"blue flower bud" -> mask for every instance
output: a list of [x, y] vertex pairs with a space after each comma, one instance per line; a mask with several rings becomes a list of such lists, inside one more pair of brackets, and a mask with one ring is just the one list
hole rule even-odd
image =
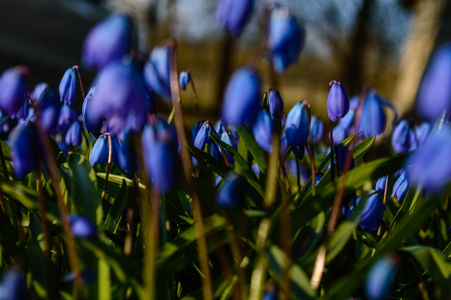
[[210, 131], [211, 133], [211, 127], [209, 122], [204, 122], [204, 123], [200, 129], [194, 141], [194, 146], [199, 149], [201, 150], [205, 150], [204, 149], [207, 144], [210, 145], [212, 141], [210, 136], [209, 133]]
[[270, 89], [268, 95], [269, 112], [274, 119], [279, 119], [282, 117], [284, 105], [282, 98], [280, 95], [279, 91], [277, 90]]
[[41, 123], [44, 130], [47, 134], [52, 135], [55, 131], [57, 127], [60, 113], [61, 109], [61, 104], [58, 94], [55, 90], [51, 89], [47, 89], [42, 96], [39, 104], [38, 109], [40, 116]]
[[343, 129], [345, 133], [349, 135], [350, 134], [352, 130], [351, 130], [354, 123], [355, 115], [355, 110], [350, 109], [346, 115], [342, 118], [339, 121], [338, 126], [339, 126]]
[[348, 171], [354, 168], [354, 160], [352, 155], [348, 149], [344, 146], [339, 145], [334, 147], [334, 154], [336, 162], [341, 173], [345, 172], [343, 171]]
[[57, 143], [61, 151], [67, 159], [68, 155], [68, 147], [64, 139], [60, 139]]
[[146, 121], [147, 113], [151, 108], [145, 84], [140, 71], [134, 60], [126, 59], [122, 61], [112, 62], [102, 69], [95, 79], [96, 85], [95, 92], [95, 96], [90, 99], [87, 105], [85, 114], [96, 114], [93, 118], [97, 121], [95, 125], [98, 125], [99, 117], [101, 114], [107, 119], [110, 130], [115, 134], [119, 134], [131, 131], [139, 131]]
[[358, 109], [360, 100], [360, 96], [358, 95], [353, 95], [355, 96], [351, 97], [350, 102], [350, 110], [352, 110], [356, 111]]
[[95, 87], [92, 87], [89, 91], [83, 103], [82, 108], [82, 114], [86, 129], [92, 133], [99, 133], [105, 120], [105, 119], [102, 113], [96, 109], [96, 105], [93, 100], [95, 92]]
[[304, 145], [308, 137], [308, 123], [306, 110], [303, 102], [298, 102], [290, 111], [287, 116], [285, 124], [285, 133], [287, 141], [288, 146], [290, 146], [293, 152], [298, 159], [302, 159], [304, 155]]
[[315, 143], [319, 142], [322, 138], [324, 133], [324, 126], [320, 118], [316, 116], [312, 116], [311, 119], [310, 128], [313, 142]]
[[[233, 136], [229, 133], [228, 135], [225, 131], [220, 134], [221, 140], [222, 141], [227, 144], [235, 148], [236, 148], [236, 143], [233, 138]], [[212, 156], [219, 160], [224, 160], [222, 153], [217, 151], [222, 151], [217, 143], [215, 148], [215, 146], [211, 147], [211, 152]], [[234, 164], [234, 160], [232, 156], [228, 151], [224, 149], [225, 153], [230, 164]], [[232, 139], [233, 141], [230, 140], [229, 136], [229, 134]]]
[[257, 163], [254, 163], [251, 168], [252, 168], [253, 171], [258, 178], [260, 177], [260, 171], [259, 167]]
[[367, 296], [370, 300], [379, 300], [385, 298], [389, 293], [393, 284], [395, 278], [396, 272], [396, 267], [397, 263], [395, 258], [390, 256], [386, 256], [376, 261], [371, 268], [367, 276], [365, 287], [365, 291]]
[[265, 293], [262, 298], [262, 300], [277, 300], [279, 299], [276, 292], [274, 291], [270, 291], [266, 293]]
[[22, 270], [17, 267], [13, 267], [7, 271], [2, 278], [0, 285], [0, 299], [11, 300], [16, 300], [29, 299], [29, 295], [27, 287], [26, 280], [25, 276]]
[[387, 176], [382, 176], [384, 177], [381, 177], [377, 180], [375, 190], [378, 191], [385, 191], [386, 182], [387, 180]]
[[1, 125], [0, 126], [0, 135], [8, 132], [10, 127], [9, 126], [8, 122], [6, 121], [5, 120], [7, 116], [3, 113], [0, 110], [0, 123], [4, 123]]
[[417, 110], [424, 118], [430, 121], [433, 121], [441, 115], [444, 110], [451, 111], [451, 89], [449, 88], [451, 75], [451, 44], [449, 43], [440, 47], [434, 54], [431, 59], [423, 76], [418, 92], [416, 102]]
[[76, 121], [71, 124], [71, 125], [68, 130], [65, 137], [65, 141], [68, 146], [71, 146], [78, 147], [81, 145], [82, 141], [82, 131], [80, 123]]
[[37, 138], [37, 132], [35, 126], [31, 122], [26, 124], [18, 126], [12, 130], [9, 136], [9, 141], [11, 148], [11, 156], [13, 164], [16, 177], [20, 179], [37, 167], [38, 163], [38, 155], [36, 154]]
[[175, 148], [171, 147], [171, 143], [165, 143], [155, 136], [154, 132], [155, 128], [147, 124], [143, 130], [141, 142], [145, 168], [148, 176], [154, 186], [164, 193], [170, 191], [174, 184], [176, 177], [176, 153]]
[[34, 88], [30, 96], [34, 104], [37, 105], [39, 104], [41, 99], [44, 94], [44, 93], [49, 87], [48, 83], [43, 82], [38, 84], [34, 87]]
[[98, 163], [104, 165], [108, 163], [109, 149], [109, 140], [107, 136], [105, 135], [101, 135], [97, 140], [93, 146], [93, 147], [90, 153], [90, 162], [92, 166], [94, 166]]
[[8, 69], [4, 71], [0, 78], [0, 110], [4, 113], [10, 115], [15, 114], [22, 107], [23, 103], [26, 99], [26, 95], [28, 87], [26, 81], [26, 75], [28, 74], [28, 70], [22, 66], [17, 67]]
[[70, 225], [71, 232], [74, 237], [82, 239], [88, 239], [95, 238], [97, 235], [97, 231], [96, 227], [91, 221], [84, 217], [73, 215], [75, 214], [70, 214], [68, 217], [68, 221]]
[[240, 205], [244, 200], [244, 189], [245, 187], [243, 178], [233, 171], [230, 171], [225, 178], [223, 183], [218, 191], [217, 198], [217, 202], [219, 206], [224, 208], [229, 207], [234, 207]]
[[281, 135], [280, 142], [280, 155], [281, 157], [285, 155], [285, 154], [288, 149], [288, 143], [287, 141], [285, 132]]
[[159, 95], [165, 99], [170, 100], [171, 98], [170, 73], [170, 48], [166, 46], [160, 46], [153, 48], [145, 65], [143, 70], [144, 78], [148, 88], [149, 88]]
[[255, 139], [261, 148], [267, 152], [272, 152], [273, 147], [272, 146], [272, 140], [274, 129], [274, 125], [272, 120], [269, 114], [265, 110], [261, 110], [255, 123], [253, 127], [253, 131]]
[[127, 133], [119, 140], [121, 141], [117, 143], [113, 142], [113, 152], [116, 156], [120, 167], [122, 169], [130, 176], [134, 175], [138, 169], [138, 165], [137, 156], [134, 146], [133, 142], [134, 142], [132, 133]]
[[28, 99], [25, 99], [21, 107], [15, 114], [11, 115], [12, 120], [13, 119], [15, 118], [19, 120], [23, 120], [27, 118], [30, 106]]
[[[205, 121], [201, 120], [197, 122], [193, 125], [192, 134], [192, 140], [194, 144], [194, 142], [196, 137], [204, 122]], [[216, 128], [216, 130], [218, 133], [219, 135], [219, 132]]]
[[245, 67], [234, 72], [227, 86], [224, 97], [222, 108], [222, 117], [224, 122], [228, 125], [232, 125], [236, 126], [245, 125], [253, 126], [253, 125], [257, 118], [261, 102], [260, 81], [256, 72], [252, 69]]
[[342, 213], [344, 217], [348, 217], [353, 211], [357, 204], [360, 199], [360, 197], [357, 197], [355, 194], [343, 200], [342, 209]]
[[132, 38], [131, 34], [132, 24], [130, 17], [123, 13], [115, 13], [98, 23], [90, 31], [86, 37], [84, 42], [82, 54], [82, 63], [89, 68], [101, 69], [109, 63], [113, 61], [118, 60], [125, 56], [128, 52], [131, 46]]
[[403, 120], [394, 128], [392, 136], [392, 145], [396, 153], [404, 153], [408, 151], [410, 149], [412, 140], [411, 139], [410, 130], [410, 126], [407, 120]]
[[[371, 192], [375, 192], [369, 196], [362, 211], [361, 215], [361, 219], [359, 225], [362, 229], [369, 232], [373, 232], [377, 230], [380, 225], [382, 221], [383, 214], [383, 210], [385, 210], [385, 207], [381, 200], [382, 193], [373, 191]], [[360, 198], [357, 198], [357, 204], [360, 200]]]
[[403, 200], [405, 197], [409, 187], [409, 182], [407, 177], [406, 172], [402, 172], [401, 176], [398, 178], [393, 187], [393, 189], [391, 197], [394, 197], [396, 194], [396, 196], [398, 200], [399, 201]]
[[304, 33], [291, 10], [286, 7], [280, 5], [276, 5], [271, 11], [269, 19], [268, 40], [268, 47], [270, 59], [272, 62], [276, 72], [281, 73], [286, 70], [287, 67], [297, 61], [302, 47]]
[[347, 135], [346, 130], [339, 125], [341, 124], [339, 124], [333, 128], [333, 134], [332, 132], [334, 145], [338, 145], [339, 144], [344, 140], [346, 139]]
[[65, 135], [71, 124], [78, 119], [78, 115], [77, 114], [69, 105], [65, 104], [63, 104], [61, 108], [60, 114], [58, 119], [57, 132], [61, 133]]
[[237, 36], [241, 33], [244, 27], [248, 22], [250, 18], [253, 8], [254, 4], [254, 0], [219, 0], [216, 7], [215, 18], [217, 23], [225, 29], [229, 34]]
[[71, 105], [74, 100], [75, 100], [77, 87], [77, 74], [78, 76], [76, 69], [72, 68], [68, 68], [65, 72], [59, 86], [59, 89], [60, 101], [64, 103], [64, 104]]
[[409, 156], [405, 163], [405, 168], [410, 168], [407, 173], [409, 181], [416, 186], [421, 186], [424, 191], [434, 193], [438, 192], [448, 185], [451, 179], [451, 129], [445, 126], [442, 130], [432, 135], [431, 136], [428, 141]]
[[190, 72], [188, 70], [180, 72], [179, 79], [180, 88], [183, 90], [185, 90], [189, 82], [190, 84], [191, 79]]
[[327, 100], [327, 110], [329, 118], [332, 122], [334, 122], [339, 119], [343, 117], [348, 113], [349, 109], [349, 104], [350, 106], [349, 99], [347, 93], [345, 89], [341, 83], [336, 81], [331, 81], [329, 85], [330, 85], [330, 89]]
[[392, 109], [395, 114], [395, 120], [397, 116], [396, 110], [392, 104], [386, 100], [385, 100], [373, 90], [370, 90], [367, 94], [363, 106], [362, 113], [360, 123], [360, 129], [365, 137], [368, 137], [374, 135], [376, 136], [381, 134], [385, 130], [386, 124], [386, 115], [383, 107], [387, 106]]
[[416, 126], [415, 128], [414, 135], [413, 134], [416, 147], [418, 147], [424, 144], [429, 136], [431, 131], [431, 127], [429, 123], [423, 122], [420, 126]]

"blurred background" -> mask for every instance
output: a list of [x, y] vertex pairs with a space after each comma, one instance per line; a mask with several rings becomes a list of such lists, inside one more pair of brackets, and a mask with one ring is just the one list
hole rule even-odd
[[[66, 68], [80, 64], [81, 49], [85, 35], [94, 24], [115, 10], [130, 12], [136, 23], [136, 48], [147, 55], [151, 48], [167, 38], [174, 37], [178, 42], [178, 71], [189, 69], [194, 79], [200, 100], [202, 118], [215, 120], [218, 116], [224, 86], [234, 69], [264, 54], [264, 39], [262, 27], [262, 11], [265, 1], [258, 0], [251, 19], [242, 35], [233, 40], [214, 22], [215, 1], [205, 0], [0, 0], [0, 71], [18, 64], [29, 65], [31, 72], [31, 84], [46, 82], [57, 88]], [[313, 113], [326, 116], [325, 107], [330, 80], [342, 81], [350, 96], [361, 93], [365, 87], [372, 87], [395, 104], [402, 115], [412, 112], [417, 87], [432, 50], [449, 39], [451, 29], [449, 1], [439, 0], [285, 0], [280, 2], [291, 8], [305, 28], [306, 34], [304, 48], [297, 64], [291, 67], [270, 86], [269, 66], [264, 58], [258, 65], [265, 89], [278, 88], [285, 102], [285, 112], [298, 101], [306, 99], [311, 103]], [[194, 122], [196, 118], [192, 93], [189, 89], [182, 93], [183, 108]], [[94, 72], [81, 68], [86, 91], [95, 76]], [[77, 94], [78, 99], [72, 108], [81, 110], [82, 98]], [[161, 109], [166, 112], [168, 108], [163, 104]]]

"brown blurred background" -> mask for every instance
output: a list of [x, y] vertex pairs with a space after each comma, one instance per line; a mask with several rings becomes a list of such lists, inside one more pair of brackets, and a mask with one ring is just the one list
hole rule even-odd
[[[137, 48], [147, 54], [152, 46], [169, 37], [175, 37], [179, 44], [178, 58], [179, 70], [190, 69], [200, 96], [202, 117], [212, 119], [217, 119], [224, 82], [223, 78], [228, 78], [233, 70], [264, 52], [261, 24], [261, 8], [266, 1], [257, 0], [253, 16], [242, 35], [230, 43], [223, 30], [215, 24], [214, 17], [215, 1], [199, 0], [104, 0], [95, 1], [74, 0], [0, 0], [0, 71], [18, 64], [27, 64], [31, 70], [31, 83], [48, 82], [56, 88], [66, 68], [79, 64], [82, 44], [85, 35], [94, 24], [114, 10], [128, 11], [135, 19], [138, 30], [136, 36]], [[342, 81], [350, 96], [359, 93], [365, 86], [371, 86], [395, 103], [401, 114], [411, 113], [418, 84], [433, 47], [449, 40], [450, 28], [450, 1], [434, 0], [293, 0], [279, 1], [292, 8], [299, 20], [305, 26], [306, 36], [304, 48], [298, 63], [277, 78], [277, 84], [286, 105], [285, 112], [297, 101], [307, 99], [312, 105], [313, 113], [324, 116], [329, 80]], [[194, 99], [189, 89], [181, 94], [185, 110], [194, 121]], [[263, 58], [259, 65], [265, 89], [269, 88], [268, 64]], [[82, 68], [83, 78], [87, 89], [96, 73]], [[79, 95], [73, 109], [81, 110], [82, 99]], [[227, 49], [228, 57], [223, 56]]]

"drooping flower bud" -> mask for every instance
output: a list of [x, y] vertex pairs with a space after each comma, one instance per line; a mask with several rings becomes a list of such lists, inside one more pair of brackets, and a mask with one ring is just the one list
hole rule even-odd
[[333, 129], [333, 139], [334, 145], [338, 145], [339, 144], [344, 140], [346, 139], [347, 135], [345, 128], [344, 130], [338, 123]]
[[29, 293], [27, 287], [26, 279], [24, 274], [22, 270], [17, 267], [12, 267], [3, 275], [0, 284], [0, 299], [10, 300], [14, 300], [29, 299]]
[[47, 83], [44, 82], [37, 84], [34, 88], [31, 94], [31, 100], [35, 105], [39, 105], [40, 102], [42, 97], [43, 96], [45, 91], [49, 88], [49, 84]]
[[[90, 161], [92, 166], [94, 166], [98, 163], [104, 165], [108, 163], [108, 160], [110, 148], [109, 139], [107, 135], [100, 135], [96, 142], [95, 142], [93, 147], [90, 153]], [[120, 165], [117, 160], [117, 155], [116, 151], [120, 146], [118, 141], [115, 136], [111, 136], [112, 147], [111, 152], [112, 150], [112, 160], [116, 165]]]
[[409, 187], [409, 182], [405, 171], [404, 171], [394, 184], [392, 193], [391, 197], [394, 197], [396, 194], [396, 196], [398, 200], [399, 201], [403, 200], [405, 197]]
[[56, 90], [50, 89], [46, 89], [39, 102], [38, 109], [40, 116], [41, 123], [44, 130], [47, 134], [52, 135], [55, 131], [57, 127], [60, 113], [61, 109], [61, 104], [58, 94]]
[[95, 86], [91, 87], [83, 103], [82, 108], [82, 115], [87, 131], [93, 133], [99, 133], [105, 120], [103, 113], [97, 110], [93, 98], [95, 94]]
[[60, 101], [64, 103], [64, 104], [71, 105], [74, 100], [75, 100], [77, 87], [77, 74], [78, 76], [76, 69], [72, 68], [68, 68], [65, 72], [59, 86], [59, 89]]
[[157, 46], [152, 50], [146, 63], [143, 70], [144, 78], [148, 88], [149, 88], [162, 97], [167, 100], [171, 99], [170, 72], [170, 48], [167, 46]]
[[179, 79], [179, 84], [181, 89], [184, 90], [185, 90], [187, 85], [190, 83], [191, 79], [190, 72], [187, 70], [185, 71], [180, 72]]
[[77, 147], [81, 145], [82, 141], [82, 131], [80, 123], [77, 120], [70, 125], [65, 137], [65, 141], [68, 146], [72, 146]]
[[95, 80], [96, 83], [95, 94], [89, 101], [87, 105], [85, 114], [95, 114], [94, 118], [97, 122], [102, 119], [98, 116], [102, 115], [107, 119], [110, 130], [117, 135], [130, 131], [139, 131], [146, 121], [147, 113], [151, 109], [151, 105], [142, 75], [138, 67], [134, 61], [130, 59], [126, 59], [122, 61], [112, 62], [100, 71]]
[[13, 164], [16, 177], [20, 179], [37, 167], [38, 163], [38, 156], [36, 152], [37, 144], [37, 131], [33, 123], [26, 123], [18, 126], [12, 130], [9, 136], [9, 141], [11, 149], [11, 156]]
[[21, 121], [27, 118], [30, 106], [29, 100], [27, 99], [25, 99], [21, 107], [15, 114], [11, 115], [12, 120], [13, 119], [15, 118]]
[[26, 98], [27, 88], [26, 77], [28, 73], [28, 68], [21, 66], [16, 67], [5, 70], [0, 78], [0, 110], [4, 113], [10, 115], [17, 113], [22, 106]]
[[391, 256], [386, 256], [376, 261], [371, 268], [367, 276], [365, 287], [365, 291], [367, 296], [370, 300], [379, 300], [385, 298], [389, 293], [393, 284], [396, 274], [396, 267], [397, 263], [395, 258]]
[[449, 88], [451, 75], [451, 44], [447, 43], [439, 48], [432, 57], [423, 76], [417, 95], [416, 104], [418, 112], [428, 121], [433, 121], [441, 115], [444, 110], [451, 111], [451, 89]]
[[236, 126], [245, 125], [253, 126], [253, 125], [257, 118], [260, 106], [261, 93], [260, 92], [260, 81], [256, 72], [252, 69], [245, 67], [234, 72], [227, 86], [222, 107], [222, 117], [224, 122], [228, 125], [232, 125]]
[[[368, 198], [361, 214], [361, 219], [359, 225], [362, 229], [371, 232], [373, 232], [377, 230], [381, 223], [383, 215], [383, 210], [385, 210], [385, 206], [382, 202], [381, 199], [382, 192], [370, 191], [373, 193]], [[357, 204], [360, 200], [360, 198], [357, 198]]]
[[212, 141], [210, 136], [209, 134], [211, 131], [211, 127], [209, 122], [204, 122], [204, 123], [197, 134], [195, 139], [194, 142], [194, 146], [199, 149], [201, 150], [205, 150], [204, 149], [207, 144], [210, 145]]
[[405, 163], [405, 168], [409, 169], [407, 173], [409, 181], [416, 186], [421, 186], [423, 191], [434, 193], [436, 193], [443, 189], [451, 181], [451, 129], [445, 126], [442, 130], [432, 135], [431, 136], [428, 141], [409, 156]]
[[270, 89], [268, 95], [269, 112], [274, 119], [279, 119], [282, 117], [284, 105], [282, 98], [280, 95], [279, 91], [277, 90]]
[[429, 136], [431, 131], [431, 127], [429, 123], [424, 122], [420, 125], [415, 127], [415, 129], [413, 133], [415, 144], [416, 147], [419, 147], [424, 144]]
[[82, 239], [88, 239], [95, 238], [97, 235], [97, 230], [95, 225], [88, 219], [84, 217], [72, 214], [68, 216], [68, 220], [70, 225], [71, 232], [74, 237]]
[[[235, 148], [236, 150], [236, 143], [233, 137], [230, 133], [228, 135], [227, 132], [223, 131], [220, 135], [221, 141]], [[221, 150], [218, 144], [217, 143], [215, 148], [215, 146], [211, 147], [211, 152], [212, 156], [219, 160], [224, 160]], [[224, 150], [224, 151], [230, 164], [234, 164], [234, 160], [231, 154], [225, 149]], [[232, 139], [232, 142], [229, 137], [229, 135]]]
[[332, 122], [334, 122], [343, 117], [348, 113], [349, 109], [349, 104], [350, 106], [349, 99], [347, 93], [345, 89], [341, 83], [336, 81], [331, 81], [329, 84], [330, 88], [327, 100], [327, 110], [329, 118]]
[[370, 90], [367, 94], [363, 106], [362, 113], [360, 121], [360, 129], [365, 137], [368, 137], [373, 135], [375, 136], [379, 135], [384, 132], [386, 125], [386, 115], [384, 110], [384, 106], [391, 108], [395, 114], [395, 120], [397, 117], [397, 113], [395, 107], [388, 101], [384, 99], [378, 94], [374, 90]]
[[252, 13], [253, 8], [254, 4], [254, 0], [219, 0], [216, 7], [215, 18], [217, 23], [222, 27], [230, 34], [235, 36], [239, 35], [242, 31], [244, 27], [248, 22]]
[[385, 191], [386, 182], [387, 180], [387, 176], [383, 176], [381, 177], [377, 180], [375, 190], [378, 191]]
[[234, 207], [240, 205], [241, 202], [244, 201], [244, 187], [245, 187], [243, 178], [233, 171], [230, 171], [225, 178], [223, 183], [218, 191], [217, 198], [217, 202], [219, 206], [224, 208], [229, 207]]
[[306, 110], [303, 102], [297, 102], [294, 106], [290, 111], [287, 116], [285, 124], [285, 133], [287, 141], [288, 146], [290, 146], [293, 152], [298, 159], [302, 159], [304, 155], [304, 145], [308, 137], [308, 123]]
[[265, 110], [261, 110], [255, 123], [253, 127], [253, 131], [255, 139], [261, 148], [267, 152], [271, 153], [273, 148], [272, 143], [272, 139], [274, 130], [274, 126], [273, 121], [270, 116]]
[[171, 190], [174, 184], [176, 177], [176, 150], [171, 142], [162, 140], [162, 138], [154, 133], [155, 129], [150, 125], [146, 125], [143, 131], [141, 143], [144, 162], [146, 172], [153, 185], [161, 192], [165, 193]]
[[334, 147], [334, 153], [336, 158], [336, 162], [341, 173], [351, 170], [354, 166], [354, 160], [352, 155], [348, 149], [344, 146], [339, 145]]
[[131, 29], [132, 31], [132, 22], [129, 16], [123, 13], [115, 13], [100, 22], [93, 27], [85, 38], [82, 54], [82, 62], [86, 67], [100, 69], [102, 68], [112, 61], [119, 60], [125, 56], [130, 49], [132, 40]]
[[410, 126], [407, 120], [403, 120], [394, 128], [392, 136], [392, 145], [396, 153], [404, 153], [408, 151], [410, 149], [411, 145], [410, 130]]
[[269, 19], [268, 40], [268, 47], [270, 60], [272, 61], [275, 71], [281, 73], [286, 70], [286, 68], [297, 61], [302, 47], [304, 35], [303, 31], [296, 19], [292, 11], [286, 7], [276, 4], [271, 10]]
[[315, 143], [319, 142], [322, 138], [324, 133], [324, 126], [320, 118], [316, 116], [312, 116], [311, 119], [310, 128], [313, 142]]
[[[204, 122], [205, 121], [201, 120], [197, 122], [193, 125], [192, 134], [192, 140], [194, 144], [194, 142], [196, 137]], [[218, 133], [219, 135], [219, 132], [220, 131], [216, 130]]]
[[62, 134], [65, 135], [71, 124], [78, 119], [78, 115], [77, 114], [69, 105], [65, 104], [63, 104], [61, 108], [60, 114], [58, 120], [57, 131]]

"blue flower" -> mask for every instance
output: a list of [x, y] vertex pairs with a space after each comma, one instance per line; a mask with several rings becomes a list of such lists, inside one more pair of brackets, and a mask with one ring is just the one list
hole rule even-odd
[[313, 142], [315, 143], [319, 142], [322, 138], [324, 133], [324, 126], [320, 118], [316, 116], [312, 116], [311, 119], [310, 128]]
[[[201, 120], [197, 122], [193, 125], [192, 132], [192, 140], [194, 144], [194, 142], [196, 137], [204, 122], [205, 121]], [[219, 132], [216, 128], [216, 130], [218, 133], [219, 135]]]
[[307, 115], [306, 110], [304, 106], [304, 102], [298, 102], [290, 111], [287, 116], [285, 124], [285, 133], [287, 141], [288, 146], [290, 146], [293, 152], [298, 159], [302, 159], [304, 155], [304, 145], [308, 137], [308, 128]]
[[171, 142], [161, 140], [160, 136], [155, 136], [154, 132], [155, 128], [150, 125], [146, 125], [143, 131], [141, 143], [145, 168], [148, 176], [154, 186], [164, 193], [169, 192], [172, 188], [175, 182], [176, 176], [176, 152]]
[[431, 59], [426, 70], [423, 75], [422, 81], [418, 90], [416, 102], [417, 109], [421, 115], [429, 121], [433, 121], [442, 114], [444, 110], [451, 111], [451, 89], [449, 88], [451, 76], [451, 44], [447, 43], [439, 48], [434, 54]]
[[408, 151], [411, 147], [411, 143], [413, 142], [411, 138], [411, 132], [409, 123], [407, 120], [403, 120], [394, 128], [392, 136], [392, 145], [396, 153], [404, 153]]
[[374, 135], [376, 136], [381, 134], [385, 130], [386, 124], [386, 115], [384, 110], [384, 106], [387, 106], [392, 109], [395, 114], [395, 120], [397, 116], [396, 110], [391, 103], [384, 99], [373, 90], [369, 90], [367, 94], [363, 106], [362, 113], [360, 123], [360, 129], [365, 137], [368, 137]]
[[348, 113], [350, 104], [348, 96], [346, 91], [341, 83], [336, 81], [331, 81], [329, 85], [330, 85], [330, 89], [327, 100], [327, 110], [329, 118], [332, 122], [334, 122], [339, 119], [343, 117]]
[[134, 61], [130, 59], [126, 59], [122, 61], [112, 62], [100, 71], [95, 80], [96, 84], [95, 95], [88, 101], [85, 111], [85, 120], [87, 120], [86, 115], [93, 114], [94, 123], [96, 126], [101, 119], [99, 116], [103, 115], [108, 122], [109, 127], [112, 133], [122, 135], [129, 131], [139, 131], [146, 121], [147, 115], [151, 108], [151, 105], [142, 75], [138, 67]]
[[65, 141], [68, 146], [71, 146], [78, 147], [81, 145], [82, 141], [82, 129], [80, 124], [77, 120], [71, 124], [71, 125], [68, 130], [65, 137]]
[[134, 141], [133, 137], [134, 133], [129, 132], [124, 134], [118, 143], [113, 143], [113, 153], [115, 153], [120, 167], [123, 170], [131, 177], [136, 173], [138, 169], [138, 165], [137, 154], [134, 145]]
[[71, 124], [78, 119], [78, 115], [77, 114], [69, 105], [65, 104], [63, 104], [61, 108], [60, 114], [58, 120], [57, 131], [62, 134], [65, 135]]
[[343, 171], [348, 171], [354, 168], [354, 160], [352, 155], [349, 150], [345, 146], [339, 145], [334, 147], [334, 150], [335, 160], [341, 173], [345, 172]]
[[254, 0], [219, 0], [217, 4], [215, 14], [216, 22], [224, 28], [229, 33], [233, 35], [239, 35], [242, 31], [244, 27], [248, 22], [253, 9], [254, 4]]
[[98, 23], [90, 31], [86, 37], [83, 46], [82, 57], [82, 61], [84, 65], [90, 68], [94, 68], [101, 69], [109, 63], [116, 60], [119, 60], [127, 54], [131, 46], [132, 38], [131, 34], [132, 24], [130, 17], [123, 13], [115, 13]]
[[303, 44], [303, 38], [304, 34], [302, 29], [291, 10], [286, 7], [279, 5], [275, 5], [273, 9], [271, 10], [269, 19], [268, 40], [268, 47], [270, 60], [272, 61], [275, 71], [281, 73], [286, 70], [287, 67], [297, 61]]
[[405, 171], [404, 171], [394, 184], [391, 197], [394, 197], [396, 194], [396, 196], [398, 200], [399, 201], [403, 200], [405, 197], [409, 187], [409, 182]]
[[410, 182], [416, 186], [421, 186], [423, 190], [427, 192], [436, 193], [443, 189], [451, 180], [451, 130], [449, 127], [445, 127], [440, 131], [431, 135], [430, 139], [409, 156], [405, 163], [405, 168], [409, 168], [407, 175]]
[[261, 110], [255, 123], [253, 127], [253, 131], [255, 139], [261, 148], [267, 152], [272, 152], [273, 147], [272, 144], [272, 139], [274, 130], [274, 126], [273, 121], [270, 116], [265, 110]]
[[71, 232], [74, 237], [82, 239], [88, 239], [95, 238], [97, 235], [97, 231], [96, 227], [91, 221], [84, 217], [78, 216], [72, 214], [68, 216], [68, 221], [70, 225]]
[[31, 99], [35, 105], [37, 105], [39, 104], [41, 99], [44, 94], [44, 93], [49, 87], [48, 83], [43, 82], [38, 84], [34, 87], [34, 88], [31, 94]]
[[22, 179], [26, 174], [34, 170], [38, 166], [38, 162], [40, 154], [40, 150], [37, 137], [38, 133], [33, 123], [30, 122], [22, 125], [19, 125], [11, 131], [9, 138], [9, 142], [11, 149], [11, 156], [13, 164], [15, 174], [18, 179]]
[[387, 176], [383, 176], [381, 177], [377, 180], [375, 190], [378, 191], [385, 191], [386, 182], [387, 180]]
[[4, 113], [10, 115], [17, 113], [20, 109], [26, 99], [26, 94], [28, 89], [26, 81], [26, 75], [28, 74], [28, 70], [22, 66], [17, 67], [8, 69], [4, 71], [0, 78], [0, 110]]
[[274, 119], [279, 119], [282, 117], [284, 105], [282, 98], [280, 95], [279, 91], [277, 90], [270, 89], [268, 95], [268, 99], [269, 111], [271, 115]]
[[209, 134], [211, 131], [211, 127], [209, 122], [204, 122], [204, 124], [203, 124], [198, 132], [194, 141], [194, 146], [203, 151], [206, 145], [210, 145], [212, 141], [210, 136]]
[[88, 132], [96, 133], [100, 132], [105, 119], [102, 112], [98, 111], [95, 104], [93, 100], [95, 93], [95, 87], [91, 87], [83, 103], [82, 108], [82, 114], [86, 129], [88, 130]]
[[377, 300], [385, 298], [389, 293], [393, 284], [395, 278], [396, 272], [396, 259], [390, 256], [386, 256], [376, 261], [371, 268], [367, 276], [365, 287], [365, 291], [368, 298], [372, 300]]
[[252, 69], [245, 67], [239, 69], [234, 73], [227, 86], [222, 107], [222, 117], [224, 122], [228, 125], [232, 125], [236, 126], [245, 125], [253, 126], [253, 125], [257, 118], [261, 102], [260, 81], [256, 72]]
[[191, 79], [190, 72], [188, 70], [180, 72], [179, 79], [180, 88], [183, 90], [185, 90], [189, 82], [190, 84]]
[[4, 274], [0, 283], [0, 299], [11, 300], [16, 300], [29, 299], [29, 295], [25, 276], [22, 270], [17, 267], [12, 267]]
[[[381, 200], [382, 192], [371, 191], [372, 193], [368, 198], [361, 214], [361, 219], [359, 225], [362, 229], [366, 231], [373, 232], [377, 230], [380, 225], [382, 221], [383, 214], [383, 210], [385, 210], [385, 207]], [[357, 200], [357, 204], [360, 202], [360, 196]]]
[[[104, 165], [108, 163], [109, 149], [109, 141], [108, 136], [105, 135], [101, 135], [94, 144], [92, 149], [90, 153], [90, 161], [92, 166], [94, 166], [99, 163], [100, 164]], [[113, 153], [113, 157], [115, 156], [114, 154], [114, 150], [116, 149], [112, 149]], [[113, 138], [112, 136], [112, 140], [113, 142]]]
[[64, 104], [71, 105], [74, 100], [75, 100], [77, 87], [77, 74], [78, 76], [76, 69], [72, 68], [68, 68], [64, 74], [59, 86], [59, 89], [60, 101], [64, 103]]
[[217, 198], [217, 202], [219, 206], [224, 208], [229, 207], [234, 207], [240, 205], [244, 200], [244, 189], [245, 187], [243, 178], [233, 171], [230, 171], [225, 178], [223, 183], [218, 191]]
[[[235, 148], [236, 150], [236, 141], [235, 143], [233, 136], [229, 133], [228, 135], [225, 131], [220, 134], [221, 141]], [[221, 150], [218, 144], [217, 145], [215, 142], [216, 146], [211, 147], [211, 152], [212, 156], [219, 160], [224, 160], [222, 153], [220, 152]], [[224, 151], [230, 164], [234, 164], [234, 160], [232, 156], [228, 151], [224, 149]], [[229, 134], [232, 139], [232, 142], [229, 137], [229, 136]]]
[[149, 88], [159, 95], [165, 99], [170, 100], [171, 98], [170, 73], [170, 59], [171, 51], [169, 47], [165, 46], [160, 46], [153, 48], [145, 65], [143, 70], [144, 78], [148, 88]]
[[418, 147], [424, 144], [429, 136], [431, 131], [431, 127], [429, 123], [425, 122], [424, 122], [418, 126], [415, 127], [414, 133], [413, 135], [415, 143], [415, 147]]
[[42, 126], [44, 130], [47, 134], [52, 135], [55, 131], [57, 127], [61, 109], [61, 103], [59, 100], [59, 96], [56, 90], [50, 89], [46, 89], [43, 94], [39, 103], [38, 108], [39, 113]]
[[343, 140], [345, 140], [347, 136], [347, 132], [343, 127], [338, 124], [338, 125], [333, 128], [333, 134], [332, 132], [334, 145], [336, 145], [340, 144]]

